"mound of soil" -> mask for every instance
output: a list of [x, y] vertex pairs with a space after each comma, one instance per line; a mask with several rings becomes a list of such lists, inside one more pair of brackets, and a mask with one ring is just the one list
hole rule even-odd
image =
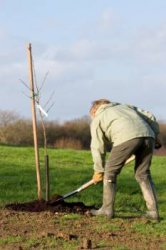
[[4, 207], [10, 210], [19, 211], [35, 212], [50, 211], [54, 213], [74, 213], [85, 214], [93, 207], [91, 206], [86, 206], [84, 203], [80, 202], [71, 202], [73, 203], [66, 202], [63, 200], [57, 202], [56, 200], [60, 198], [60, 196], [58, 195], [56, 195], [53, 197], [47, 202], [44, 200], [39, 201], [39, 200], [32, 201], [24, 203], [20, 203], [8, 204]]

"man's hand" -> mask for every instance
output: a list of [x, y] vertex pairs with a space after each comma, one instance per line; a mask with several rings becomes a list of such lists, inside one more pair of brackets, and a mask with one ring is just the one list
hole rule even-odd
[[103, 179], [104, 173], [102, 172], [94, 172], [94, 174], [92, 178], [94, 182], [94, 184], [96, 184], [102, 181]]

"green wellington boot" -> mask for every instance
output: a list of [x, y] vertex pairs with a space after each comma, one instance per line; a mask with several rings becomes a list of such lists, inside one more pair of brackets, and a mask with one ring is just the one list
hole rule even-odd
[[148, 211], [146, 212], [145, 217], [150, 219], [159, 222], [160, 218], [159, 219], [159, 214], [157, 206], [157, 201], [154, 187], [152, 181], [149, 179], [146, 180], [141, 182], [140, 181], [140, 185], [143, 195], [143, 196], [145, 200]]
[[101, 208], [97, 210], [93, 209], [91, 210], [91, 214], [96, 216], [100, 215], [107, 216], [109, 218], [113, 218], [114, 216], [114, 205], [116, 189], [116, 184], [108, 181], [109, 180], [104, 180], [103, 187], [103, 204]]

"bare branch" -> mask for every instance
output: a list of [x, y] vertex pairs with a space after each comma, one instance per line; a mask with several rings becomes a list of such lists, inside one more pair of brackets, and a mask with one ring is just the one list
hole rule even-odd
[[39, 89], [39, 91], [41, 91], [45, 83], [49, 73], [49, 70], [45, 75], [41, 85]]
[[48, 113], [54, 105], [55, 103], [56, 102], [52, 103], [50, 107], [48, 108], [46, 112]]
[[22, 94], [28, 98], [32, 99], [31, 98], [31, 97], [26, 94], [24, 94], [26, 93], [22, 91]]
[[53, 91], [50, 96], [49, 98], [43, 107], [46, 108], [46, 107], [49, 103], [53, 97], [55, 93], [55, 91]]
[[21, 79], [19, 79], [24, 86], [28, 89], [31, 90], [27, 84]]

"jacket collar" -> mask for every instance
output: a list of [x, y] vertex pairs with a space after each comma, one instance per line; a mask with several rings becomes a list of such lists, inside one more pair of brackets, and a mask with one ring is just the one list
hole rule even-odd
[[110, 104], [104, 104], [99, 107], [96, 112], [95, 116], [99, 115], [101, 113], [107, 109], [115, 106], [120, 105], [120, 103], [111, 102]]

